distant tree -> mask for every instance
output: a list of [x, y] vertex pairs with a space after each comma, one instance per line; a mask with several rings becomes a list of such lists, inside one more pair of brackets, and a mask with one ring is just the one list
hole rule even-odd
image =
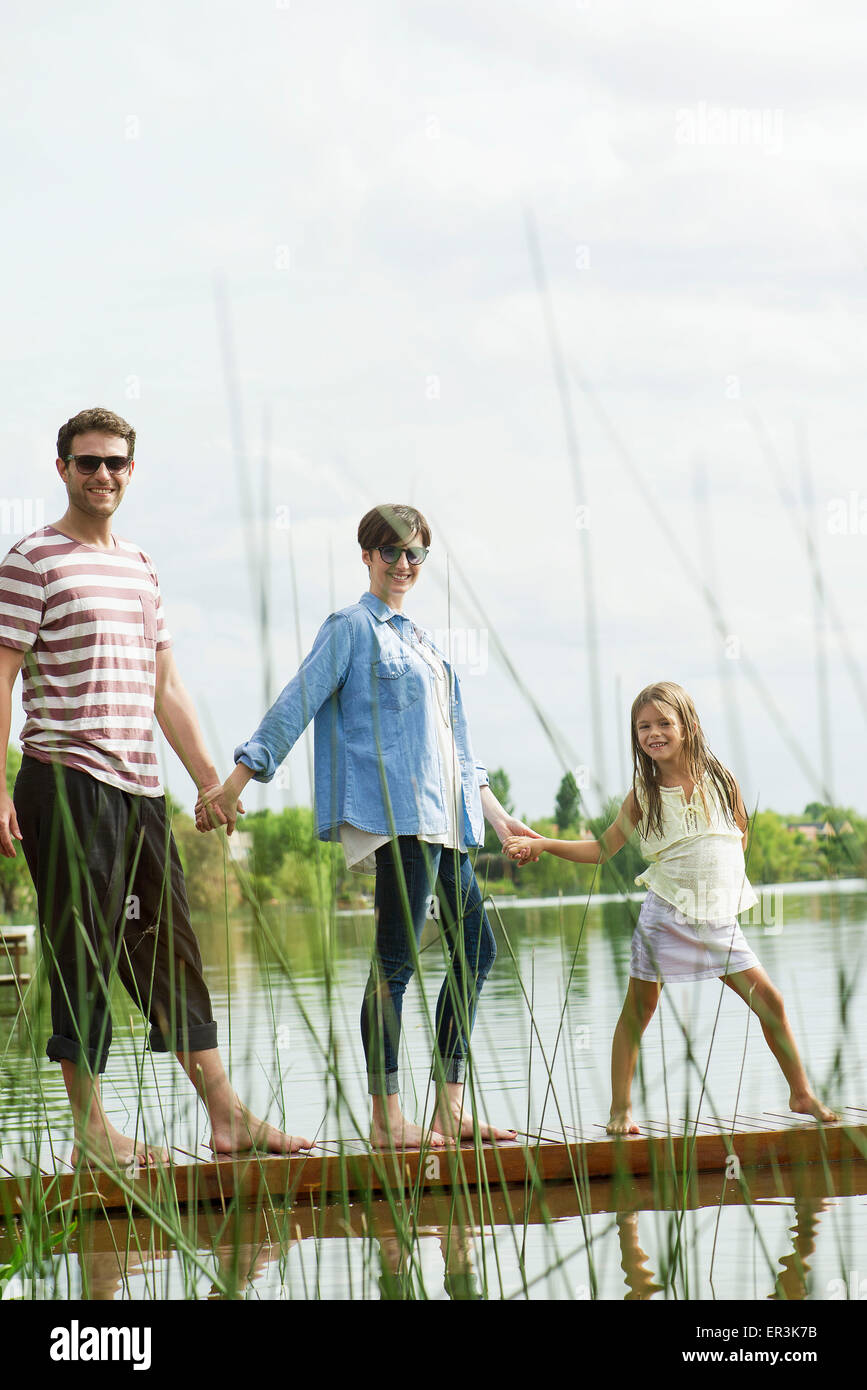
[[[585, 865], [561, 859], [555, 855], [543, 854], [537, 862], [515, 867], [513, 877], [514, 887], [511, 891], [516, 892], [519, 896], [544, 897], [555, 897], [559, 894], [569, 895], [589, 892], [598, 872], [595, 865]], [[532, 828], [544, 836], [554, 839], [563, 838], [559, 833], [559, 827], [547, 819], [534, 821]]]
[[[642, 873], [646, 865], [637, 844], [637, 835], [633, 834], [614, 858], [601, 866], [596, 886], [598, 892], [635, 891], [635, 876]], [[588, 827], [595, 839], [599, 840], [616, 819], [622, 802], [617, 797], [609, 799], [601, 815], [588, 821]]]
[[171, 829], [177, 847], [185, 877], [188, 901], [192, 912], [215, 912], [227, 906], [234, 907], [240, 900], [240, 893], [233, 873], [227, 869], [224, 859], [225, 832], [217, 829], [205, 835], [197, 830], [193, 819], [181, 810], [172, 814]]
[[346, 869], [344, 852], [339, 844], [318, 841], [312, 808], [293, 806], [278, 812], [267, 810], [253, 813], [245, 818], [244, 829], [251, 841], [251, 852], [246, 868], [260, 899], [297, 902], [312, 905], [329, 900], [333, 888], [337, 894], [358, 892], [358, 878]]
[[[510, 816], [514, 813], [514, 803], [511, 797], [510, 778], [504, 769], [500, 768], [488, 772], [491, 791]], [[483, 848], [486, 853], [495, 854], [501, 853], [501, 847], [499, 839], [492, 827], [485, 822], [485, 835]]]
[[580, 800], [576, 781], [571, 771], [567, 771], [561, 780], [557, 793], [554, 811], [554, 821], [561, 829], [576, 824], [578, 816]]
[[514, 804], [511, 799], [510, 778], [503, 768], [499, 768], [489, 773], [489, 782], [493, 793], [509, 815], [514, 813]]
[[747, 852], [747, 874], [752, 883], [771, 883], [821, 879], [824, 875], [821, 847], [799, 832], [793, 833], [788, 830], [784, 818], [771, 810], [757, 812], [751, 817], [750, 834]]
[[863, 876], [863, 869], [867, 852], [867, 823], [850, 807], [841, 807], [815, 801], [805, 806], [804, 817], [807, 821], [820, 824], [829, 824], [833, 833], [812, 842], [812, 856], [817, 866], [815, 871], [821, 878], [830, 877]]
[[851, 808], [827, 805], [823, 819], [827, 820], [835, 830], [834, 834], [820, 840], [821, 853], [825, 864], [824, 877], [862, 877], [867, 856], [867, 823]]

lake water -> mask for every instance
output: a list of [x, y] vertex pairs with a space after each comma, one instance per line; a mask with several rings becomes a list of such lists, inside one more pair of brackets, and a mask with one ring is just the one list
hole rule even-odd
[[[290, 1222], [280, 1236], [272, 1219], [265, 1239], [252, 1214], [237, 1292], [248, 1299], [380, 1297], [393, 1287], [427, 1297], [622, 1298], [628, 1297], [767, 1298], [795, 1262], [799, 1292], [815, 1298], [840, 1297], [838, 1281], [861, 1264], [867, 1276], [867, 1198], [829, 1190], [799, 1193], [757, 1182], [754, 1201], [719, 1204], [723, 1175], [701, 1206], [680, 1218], [668, 1210], [627, 1211], [628, 1205], [578, 1216], [573, 1195], [552, 1193], [546, 1218], [516, 1227], [508, 1209], [456, 1224], [434, 1204], [423, 1207], [408, 1266], [390, 1235], [387, 1208], [332, 1229], [326, 1219]], [[269, 916], [270, 940], [250, 917], [196, 922], [225, 1057], [237, 1090], [260, 1114], [323, 1143], [365, 1133], [368, 1113], [358, 1022], [373, 933], [372, 915], [339, 915], [326, 936], [313, 914], [287, 911]], [[473, 1083], [480, 1111], [495, 1122], [533, 1135], [565, 1125], [602, 1136], [608, 1111], [611, 1038], [626, 987], [631, 931], [638, 904], [616, 901], [587, 907], [583, 902], [511, 907], [493, 915], [499, 957], [484, 989], [473, 1040]], [[835, 1106], [867, 1107], [862, 1019], [866, 1012], [864, 891], [780, 893], [766, 902], [765, 920], [745, 928], [752, 947], [780, 990], [814, 1089]], [[682, 1129], [684, 1117], [759, 1116], [770, 1129], [787, 1110], [787, 1087], [752, 1015], [718, 980], [667, 988], [645, 1037], [633, 1096], [635, 1118]], [[206, 1298], [227, 1257], [204, 1217], [194, 1236], [195, 1260], [163, 1240], [158, 1257], [144, 1235], [113, 1237], [105, 1251], [94, 1234], [47, 1265], [38, 1296], [80, 1296], [83, 1276], [88, 1294], [120, 1298]], [[48, 1022], [44, 1001], [31, 1004], [26, 1022], [16, 1017], [7, 991], [0, 1007], [2, 1165], [16, 1171], [34, 1157], [48, 1170], [52, 1152], [67, 1159], [72, 1139], [59, 1068], [43, 1058]], [[141, 1093], [149, 1136], [202, 1155], [207, 1119], [173, 1058], [144, 1054]], [[442, 976], [442, 952], [431, 923], [419, 978], [407, 990], [401, 1072], [405, 1111], [418, 1118], [429, 1101], [430, 1016]], [[115, 1038], [103, 1087], [106, 1108], [116, 1125], [132, 1133], [137, 1106], [143, 1026], [121, 991], [115, 1002]], [[327, 1057], [339, 1073], [341, 1100], [333, 1078], [326, 1080]], [[0, 1240], [0, 1264], [9, 1245], [8, 1231]]]

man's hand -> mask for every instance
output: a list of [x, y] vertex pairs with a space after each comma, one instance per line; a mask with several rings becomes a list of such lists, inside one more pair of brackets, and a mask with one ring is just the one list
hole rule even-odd
[[237, 817], [244, 814], [244, 808], [238, 796], [228, 789], [226, 784], [215, 784], [201, 789], [195, 808], [196, 827], [200, 832], [205, 833], [222, 825], [227, 826], [227, 835], [231, 835], [235, 828]]
[[15, 808], [11, 797], [7, 791], [3, 790], [0, 794], [0, 851], [5, 857], [12, 858], [16, 857], [14, 840], [22, 841], [23, 837], [19, 828]]
[[16, 857], [14, 841], [22, 839], [12, 798], [7, 790], [6, 773], [7, 753], [11, 724], [12, 691], [25, 657], [24, 652], [0, 644], [0, 853], [8, 859]]

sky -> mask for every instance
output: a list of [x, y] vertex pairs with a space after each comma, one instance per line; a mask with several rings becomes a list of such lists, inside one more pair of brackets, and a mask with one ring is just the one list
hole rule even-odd
[[[863, 471], [867, 169], [861, 6], [732, 2], [714, 13], [693, 4], [568, 0], [303, 4], [296, 0], [30, 6], [6, 0], [0, 78], [3, 131], [0, 542], [60, 516], [66, 501], [54, 465], [57, 427], [84, 406], [108, 405], [137, 427], [137, 468], [115, 526], [153, 556], [180, 667], [222, 776], [266, 709], [264, 663], [256, 617], [260, 571], [268, 572], [274, 693], [290, 678], [328, 612], [356, 601], [368, 584], [355, 537], [359, 517], [377, 502], [412, 502], [432, 521], [434, 544], [407, 611], [436, 633], [450, 629], [476, 755], [508, 773], [518, 814], [549, 816], [563, 771], [573, 769], [592, 803], [629, 785], [629, 708], [636, 692], [656, 679], [676, 680], [693, 695], [710, 745], [741, 781], [748, 804], [795, 814], [824, 791], [864, 812], [866, 486]], [[309, 803], [309, 744], [304, 739], [271, 789], [250, 791], [247, 806]], [[165, 752], [166, 785], [189, 808], [195, 791], [173, 753]]]

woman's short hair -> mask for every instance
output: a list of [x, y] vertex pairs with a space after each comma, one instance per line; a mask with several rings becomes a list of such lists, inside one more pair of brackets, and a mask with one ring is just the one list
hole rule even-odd
[[403, 542], [418, 532], [422, 543], [427, 548], [431, 542], [431, 532], [427, 520], [415, 507], [398, 504], [380, 504], [366, 513], [358, 525], [358, 542], [362, 549], [370, 551], [384, 546]]

